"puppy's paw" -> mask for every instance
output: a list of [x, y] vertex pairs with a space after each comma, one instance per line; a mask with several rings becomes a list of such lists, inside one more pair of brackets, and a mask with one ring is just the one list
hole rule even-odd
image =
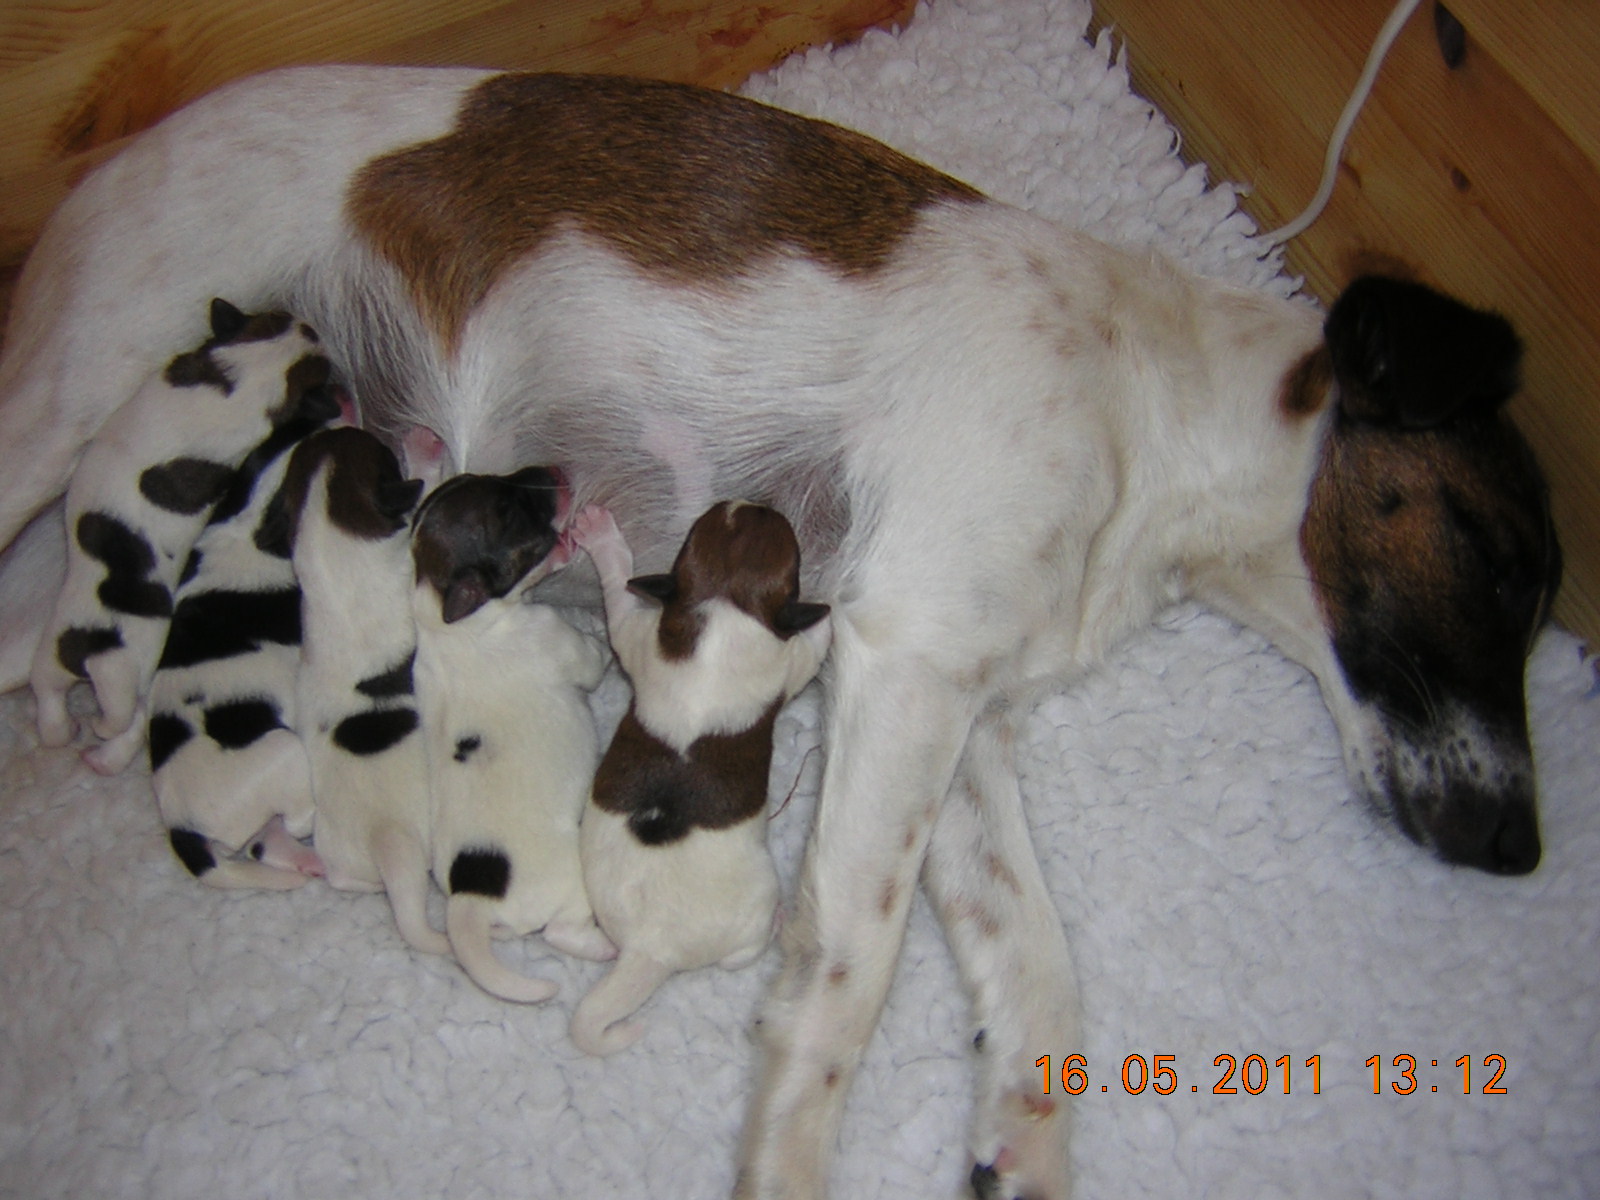
[[588, 505], [573, 516], [569, 528], [570, 532], [577, 547], [589, 551], [621, 540], [621, 534], [613, 516], [607, 509], [598, 505]]

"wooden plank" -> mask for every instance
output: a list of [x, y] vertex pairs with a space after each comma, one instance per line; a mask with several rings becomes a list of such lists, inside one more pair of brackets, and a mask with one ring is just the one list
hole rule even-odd
[[[1469, 52], [1458, 70], [1444, 64], [1425, 5], [1399, 38], [1353, 134], [1333, 200], [1322, 219], [1288, 248], [1288, 262], [1325, 301], [1364, 263], [1377, 258], [1406, 262], [1419, 276], [1477, 304], [1495, 306], [1515, 321], [1527, 344], [1526, 387], [1513, 409], [1551, 478], [1557, 522], [1568, 557], [1568, 575], [1556, 616], [1588, 637], [1600, 637], [1600, 361], [1600, 304], [1588, 283], [1600, 270], [1600, 116], [1591, 87], [1569, 104], [1579, 74], [1564, 50], [1536, 90], [1525, 84], [1546, 66], [1540, 48], [1507, 32], [1513, 17], [1497, 11], [1480, 39], [1477, 21], [1493, 0], [1460, 0], [1452, 7], [1469, 32]], [[1380, 0], [1097, 0], [1097, 17], [1126, 36], [1135, 84], [1184, 131], [1186, 152], [1252, 188], [1245, 205], [1267, 229], [1295, 215], [1315, 190], [1326, 140], [1391, 2]], [[1593, 47], [1600, 36], [1600, 9], [1569, 4], [1558, 22], [1570, 46]]]
[[336, 61], [470, 64], [509, 69], [609, 70], [725, 87], [771, 65], [799, 47], [851, 40], [870, 27], [908, 21], [915, 0], [770, 0], [755, 8], [743, 0], [300, 0], [111, 0], [87, 7], [72, 0], [34, 0], [0, 7], [0, 213], [0, 281], [13, 275], [48, 214], [82, 174], [133, 134], [231, 78], [285, 64]]

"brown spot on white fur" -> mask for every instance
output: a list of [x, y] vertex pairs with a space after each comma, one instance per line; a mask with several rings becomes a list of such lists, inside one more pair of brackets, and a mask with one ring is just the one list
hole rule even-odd
[[1310, 416], [1322, 410], [1330, 396], [1333, 379], [1331, 359], [1325, 346], [1320, 346], [1298, 361], [1285, 377], [1279, 397], [1279, 408], [1284, 415], [1294, 418]]
[[264, 538], [292, 547], [313, 478], [328, 463], [327, 510], [332, 524], [354, 537], [371, 540], [388, 537], [403, 527], [420, 493], [422, 482], [404, 480], [396, 456], [374, 435], [350, 426], [315, 433], [296, 448], [287, 468], [283, 482], [263, 522]]
[[799, 603], [800, 548], [788, 520], [773, 508], [740, 502], [721, 502], [711, 507], [693, 524], [668, 575], [640, 577], [629, 584], [633, 589], [659, 599], [664, 604], [657, 634], [662, 655], [669, 660], [684, 660], [693, 654], [703, 620], [702, 604], [721, 598], [755, 619], [783, 639], [826, 614], [826, 606]]
[[801, 254], [846, 275], [871, 272], [885, 263], [927, 205], [980, 199], [975, 190], [859, 134], [715, 91], [658, 81], [588, 76], [506, 74], [488, 79], [468, 93], [450, 135], [376, 159], [353, 180], [346, 202], [351, 224], [409, 281], [414, 299], [449, 349], [455, 346], [467, 316], [505, 271], [565, 229], [600, 238], [642, 270], [676, 281], [736, 279], [777, 254]]

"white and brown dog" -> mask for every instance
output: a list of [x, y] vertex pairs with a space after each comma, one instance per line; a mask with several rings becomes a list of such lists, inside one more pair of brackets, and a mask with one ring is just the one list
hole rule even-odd
[[144, 704], [173, 612], [173, 591], [209, 513], [247, 452], [277, 425], [298, 413], [309, 392], [314, 406], [333, 403], [322, 398], [330, 367], [312, 330], [283, 311], [248, 314], [215, 297], [209, 304], [210, 335], [197, 349], [178, 355], [110, 415], [84, 450], [66, 495], [66, 520], [70, 533], [66, 575], [50, 621], [36, 647], [31, 673], [41, 740], [47, 746], [65, 745], [75, 732], [66, 704], [67, 691], [80, 678], [91, 682], [101, 713], [90, 725], [103, 742], [84, 753], [85, 762], [102, 773], [119, 773], [145, 744]]
[[426, 914], [431, 822], [426, 762], [412, 680], [416, 641], [411, 608], [410, 517], [422, 489], [421, 481], [404, 479], [394, 453], [362, 429], [343, 427], [315, 433], [296, 447], [263, 527], [263, 540], [289, 546], [301, 593], [301, 652], [296, 694], [299, 730], [308, 756], [316, 812], [314, 841], [330, 885], [345, 890], [386, 891], [401, 935], [414, 948], [435, 954], [448, 951], [447, 939], [428, 924]]
[[455, 956], [475, 982], [494, 995], [517, 1002], [539, 1002], [555, 994], [556, 984], [518, 975], [492, 955], [491, 931], [522, 935], [540, 931], [548, 944], [579, 957], [607, 959], [616, 953], [593, 920], [579, 857], [579, 823], [599, 754], [596, 728], [585, 695], [599, 684], [607, 665], [604, 650], [546, 605], [526, 603], [524, 593], [570, 559], [571, 546], [560, 534], [568, 516], [565, 491], [556, 472], [533, 466], [505, 476], [457, 475], [429, 494], [412, 523], [417, 649], [414, 681], [424, 734], [433, 811], [433, 873], [447, 894], [446, 929]]
[[570, 1036], [589, 1054], [614, 1054], [642, 1036], [642, 1024], [626, 1021], [671, 973], [714, 965], [734, 970], [754, 962], [770, 940], [778, 908], [778, 879], [767, 847], [766, 810], [774, 724], [781, 708], [816, 675], [831, 637], [827, 606], [799, 600], [800, 550], [784, 515], [762, 505], [721, 502], [695, 521], [668, 574], [633, 577], [632, 555], [609, 513], [589, 509], [578, 517], [575, 534], [599, 572], [611, 646], [633, 686], [633, 698], [599, 767], [582, 827], [583, 873], [600, 927], [619, 949], [617, 965], [584, 997], [573, 1017]]
[[853, 1071], [882, 1006], [919, 873], [942, 917], [984, 1033], [971, 1145], [974, 1183], [987, 1197], [1066, 1193], [1065, 1108], [1029, 1105], [1037, 1047], [1079, 1045], [1067, 945], [1030, 848], [1012, 756], [1016, 719], [1039, 689], [1070, 686], [1174, 599], [1193, 595], [1264, 631], [1317, 676], [1361, 794], [1442, 859], [1503, 873], [1531, 871], [1541, 855], [1523, 695], [1524, 659], [1557, 584], [1560, 560], [1541, 474], [1502, 408], [1517, 384], [1518, 341], [1504, 321], [1409, 284], [1371, 278], [1350, 287], [1324, 324], [1310, 307], [1191, 275], [1153, 254], [1120, 251], [1001, 203], [859, 135], [714, 92], [645, 81], [418, 69], [315, 68], [235, 83], [173, 116], [89, 176], [52, 219], [21, 277], [0, 378], [0, 444], [26, 448], [0, 483], [0, 544], [57, 499], [92, 429], [138, 384], [137, 351], [193, 342], [197, 307], [218, 291], [297, 309], [315, 321], [367, 399], [366, 423], [396, 441], [415, 425], [439, 431], [457, 468], [498, 473], [529, 461], [562, 465], [580, 502], [608, 506], [647, 571], [665, 567], [693, 514], [677, 487], [771, 503], [795, 522], [809, 591], [833, 604], [825, 779], [780, 973], [761, 1028], [766, 1060], [742, 1139], [740, 1196], [819, 1196]]
[[262, 537], [263, 520], [281, 485], [293, 447], [340, 412], [332, 389], [313, 389], [325, 402], [314, 412], [308, 404], [250, 451], [223, 491], [193, 549], [176, 591], [172, 622], [151, 686], [148, 746], [153, 788], [175, 855], [198, 879], [212, 886], [291, 889], [322, 873], [320, 859], [299, 841], [311, 835], [315, 813], [307, 758], [295, 726], [301, 624], [300, 593], [286, 543]]

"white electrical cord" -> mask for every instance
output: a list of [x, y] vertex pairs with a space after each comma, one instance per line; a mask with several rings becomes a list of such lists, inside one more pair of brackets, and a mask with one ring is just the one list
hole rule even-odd
[[1369, 96], [1384, 58], [1406, 22], [1423, 0], [1399, 0], [1373, 43], [1363, 71], [1332, 133], [1325, 158], [1322, 178], [1316, 194], [1303, 212], [1284, 226], [1263, 235], [1270, 244], [1278, 245], [1300, 234], [1320, 216], [1332, 194], [1347, 138], [1360, 111]]

